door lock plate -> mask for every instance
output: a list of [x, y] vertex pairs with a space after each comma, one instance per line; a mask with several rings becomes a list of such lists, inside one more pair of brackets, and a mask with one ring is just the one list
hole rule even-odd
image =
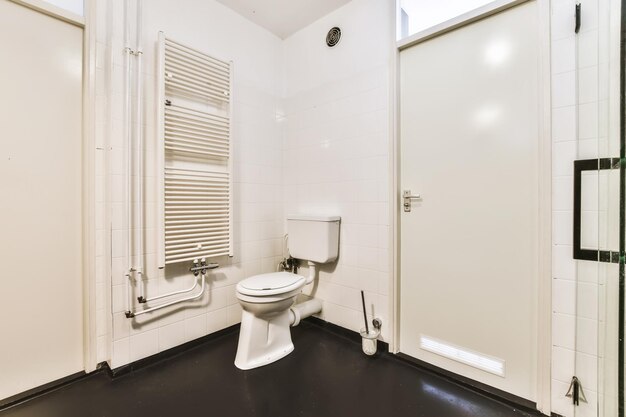
[[411, 190], [404, 190], [402, 195], [404, 212], [411, 212], [412, 205], [412, 201], [413, 199], [417, 200], [421, 200], [421, 196], [419, 194], [413, 195], [411, 194]]

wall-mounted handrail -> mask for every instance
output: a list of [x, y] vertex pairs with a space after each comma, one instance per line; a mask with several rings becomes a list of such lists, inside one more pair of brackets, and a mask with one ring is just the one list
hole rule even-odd
[[201, 298], [205, 291], [205, 283], [206, 279], [205, 274], [201, 274], [201, 282], [202, 280], [201, 290], [198, 294], [187, 297], [169, 302], [139, 311], [130, 311], [126, 313], [126, 318], [131, 318], [154, 311], [177, 304], [188, 301], [192, 301]]

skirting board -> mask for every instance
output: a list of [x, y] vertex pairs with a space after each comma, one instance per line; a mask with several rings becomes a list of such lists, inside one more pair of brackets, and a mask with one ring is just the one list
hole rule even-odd
[[[17, 394], [6, 398], [0, 401], [0, 411], [7, 409], [16, 405], [41, 396], [81, 380], [89, 375], [83, 371], [81, 371], [71, 375], [58, 379], [42, 385]], [[99, 368], [94, 373], [103, 371]]]

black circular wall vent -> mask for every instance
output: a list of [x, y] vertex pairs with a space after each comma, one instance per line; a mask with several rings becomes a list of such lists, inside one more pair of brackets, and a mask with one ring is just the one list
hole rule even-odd
[[334, 27], [329, 30], [327, 35], [326, 38], [326, 43], [328, 47], [332, 47], [336, 46], [339, 42], [341, 38], [341, 29], [338, 27]]

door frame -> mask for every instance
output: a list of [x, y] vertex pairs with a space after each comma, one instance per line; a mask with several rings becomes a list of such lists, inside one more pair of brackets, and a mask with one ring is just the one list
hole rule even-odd
[[400, 1], [396, 0], [394, 20], [392, 26], [393, 53], [390, 59], [390, 134], [391, 138], [389, 151], [391, 171], [389, 192], [390, 209], [391, 275], [389, 291], [392, 297], [390, 316], [392, 320], [391, 327], [390, 352], [399, 353], [400, 331], [400, 232], [401, 208], [400, 199], [401, 193], [400, 154], [400, 52], [404, 49], [483, 19], [529, 1], [535, 1], [537, 5], [538, 21], [540, 30], [537, 47], [539, 51], [538, 74], [539, 124], [538, 128], [539, 148], [539, 199], [539, 233], [537, 243], [539, 257], [536, 271], [538, 276], [537, 291], [536, 329], [537, 352], [536, 365], [536, 401], [537, 409], [548, 416], [551, 412], [551, 391], [552, 307], [551, 303], [552, 293], [551, 253], [552, 249], [552, 174], [551, 107], [550, 0], [498, 0], [413, 35], [400, 41], [396, 41], [400, 11]]
[[82, 249], [81, 258], [83, 305], [83, 366], [86, 373], [94, 371], [97, 367], [96, 293], [96, 269], [95, 265], [96, 249], [95, 194], [96, 181], [95, 162], [95, 125], [96, 107], [95, 103], [96, 91], [95, 82], [96, 60], [96, 33], [95, 28], [96, 16], [96, 0], [84, 0], [84, 17], [48, 3], [42, 0], [9, 0], [15, 3], [51, 17], [76, 26], [83, 29], [83, 42], [82, 123], [82, 182], [81, 186], [82, 196]]

